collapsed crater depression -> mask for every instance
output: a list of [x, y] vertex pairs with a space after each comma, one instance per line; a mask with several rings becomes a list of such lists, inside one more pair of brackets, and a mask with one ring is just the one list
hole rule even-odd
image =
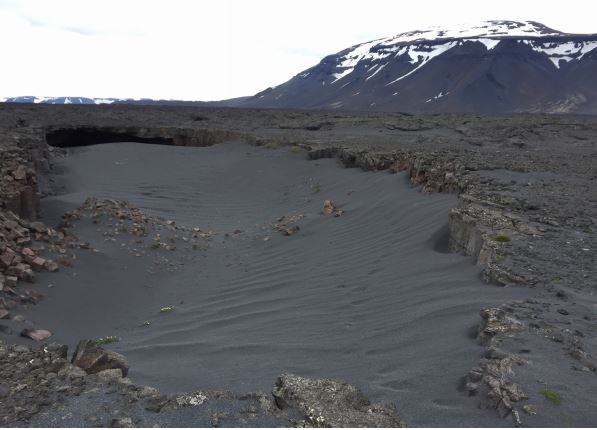
[[[309, 377], [339, 378], [358, 385], [373, 400], [393, 401], [407, 423], [413, 426], [505, 425], [493, 411], [478, 410], [474, 399], [459, 391], [462, 376], [477, 362], [482, 350], [475, 339], [479, 309], [524, 296], [524, 290], [484, 285], [471, 258], [446, 252], [447, 213], [457, 200], [450, 194], [425, 195], [411, 188], [405, 176], [343, 168], [336, 160], [306, 161], [305, 155], [288, 149], [265, 149], [234, 142], [205, 148], [191, 148], [130, 143], [112, 143], [68, 149], [68, 156], [57, 161], [55, 180], [60, 192], [41, 201], [45, 222], [58, 222], [61, 214], [82, 204], [87, 197], [127, 200], [147, 213], [213, 233], [205, 248], [190, 251], [182, 248], [169, 251], [146, 249], [140, 257], [126, 251], [120, 240], [107, 240], [100, 225], [79, 222], [74, 232], [98, 251], [79, 251], [74, 267], [39, 279], [46, 299], [30, 313], [32, 320], [53, 332], [55, 340], [74, 346], [79, 339], [118, 336], [120, 341], [109, 346], [130, 359], [132, 380], [168, 391], [203, 389], [228, 389], [240, 392], [270, 389], [277, 376], [284, 370]], [[282, 235], [271, 227], [281, 217], [296, 217], [300, 230], [291, 236]], [[323, 201], [331, 198], [344, 212], [340, 218], [322, 214]], [[155, 252], [167, 259], [176, 270], [153, 270]], [[173, 312], [159, 312], [165, 306], [174, 306]]]

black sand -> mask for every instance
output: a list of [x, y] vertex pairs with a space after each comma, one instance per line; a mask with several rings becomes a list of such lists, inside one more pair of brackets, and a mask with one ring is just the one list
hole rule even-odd
[[[283, 369], [306, 376], [344, 379], [361, 387], [371, 399], [394, 401], [409, 426], [509, 426], [492, 411], [476, 409], [477, 400], [458, 390], [461, 379], [477, 361], [483, 350], [475, 340], [479, 309], [530, 294], [526, 289], [504, 288], [483, 284], [472, 258], [445, 252], [447, 213], [457, 199], [450, 194], [424, 195], [411, 188], [403, 174], [369, 173], [340, 167], [335, 160], [304, 161], [305, 156], [286, 150], [261, 149], [242, 144], [225, 144], [207, 148], [170, 147], [122, 143], [76, 148], [61, 163], [64, 194], [42, 200], [43, 219], [49, 223], [90, 196], [128, 200], [145, 211], [179, 223], [216, 232], [207, 250], [162, 251], [177, 270], [156, 269], [153, 258], [133, 256], [120, 242], [105, 241], [94, 225], [81, 223], [76, 233], [99, 249], [98, 253], [80, 251], [74, 268], [55, 275], [44, 275], [39, 283], [47, 297], [43, 304], [30, 311], [37, 324], [55, 332], [55, 340], [72, 345], [79, 339], [116, 335], [122, 340], [110, 347], [128, 356], [133, 380], [169, 391], [224, 388], [239, 391], [268, 390]], [[278, 217], [303, 214], [298, 234], [286, 238], [270, 227]], [[338, 219], [320, 214], [324, 199], [333, 199], [346, 213]], [[175, 305], [175, 312], [159, 313], [161, 306]]]

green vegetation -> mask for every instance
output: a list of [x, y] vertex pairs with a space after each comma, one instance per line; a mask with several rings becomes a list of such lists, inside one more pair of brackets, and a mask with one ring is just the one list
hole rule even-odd
[[150, 249], [155, 250], [159, 249], [161, 246], [162, 245], [158, 242], [156, 242], [151, 245], [150, 244]]
[[498, 234], [495, 238], [496, 241], [502, 243], [506, 243], [511, 241], [511, 239], [508, 235], [504, 234]]
[[319, 193], [321, 191], [321, 187], [319, 183], [314, 183], [311, 185], [311, 189], [313, 193]]
[[542, 393], [546, 399], [550, 401], [554, 404], [558, 406], [561, 404], [561, 398], [558, 393], [552, 390], [547, 389], [542, 391]]
[[171, 312], [175, 310], [175, 306], [165, 306], [161, 308], [160, 309], [159, 313], [164, 313]]
[[294, 153], [299, 153], [303, 151], [303, 150], [304, 149], [297, 145], [294, 145], [290, 147], [290, 151]]
[[101, 344], [107, 344], [119, 342], [121, 339], [121, 338], [117, 336], [112, 335], [110, 336], [102, 337], [96, 340], [96, 343]]

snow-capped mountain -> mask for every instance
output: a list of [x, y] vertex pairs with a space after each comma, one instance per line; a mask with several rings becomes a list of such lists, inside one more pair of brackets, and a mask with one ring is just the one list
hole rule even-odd
[[100, 98], [72, 97], [48, 97], [26, 96], [20, 96], [18, 97], [0, 98], [0, 103], [4, 102], [9, 103], [23, 103], [46, 104], [65, 104], [88, 105], [117, 104], [142, 105], [190, 106], [235, 106], [249, 97], [241, 97], [234, 99], [219, 101], [204, 102], [200, 101], [172, 100], [142, 98], [138, 99]]
[[111, 98], [107, 99], [94, 98], [78, 97], [47, 97], [25, 96], [20, 96], [18, 97], [11, 97], [3, 99], [0, 99], [0, 102], [13, 103], [58, 104], [82, 104], [86, 105], [105, 104], [110, 104], [119, 100]]
[[244, 101], [243, 106], [275, 108], [301, 108], [429, 112], [574, 112], [597, 113], [597, 34], [568, 34], [554, 30], [536, 22], [490, 21], [478, 25], [412, 31], [356, 45], [323, 59], [319, 64], [300, 73], [285, 83], [273, 88], [269, 88]]

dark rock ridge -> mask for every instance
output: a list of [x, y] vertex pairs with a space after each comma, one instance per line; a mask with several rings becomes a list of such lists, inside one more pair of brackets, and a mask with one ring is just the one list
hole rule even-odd
[[597, 113], [597, 34], [578, 35], [562, 33], [535, 22], [490, 21], [475, 27], [414, 31], [357, 45], [326, 57], [317, 65], [301, 72], [288, 81], [273, 88], [269, 88], [242, 102], [239, 106], [248, 107], [355, 110], [360, 111], [393, 111], [419, 113], [458, 112], [568, 112]]

